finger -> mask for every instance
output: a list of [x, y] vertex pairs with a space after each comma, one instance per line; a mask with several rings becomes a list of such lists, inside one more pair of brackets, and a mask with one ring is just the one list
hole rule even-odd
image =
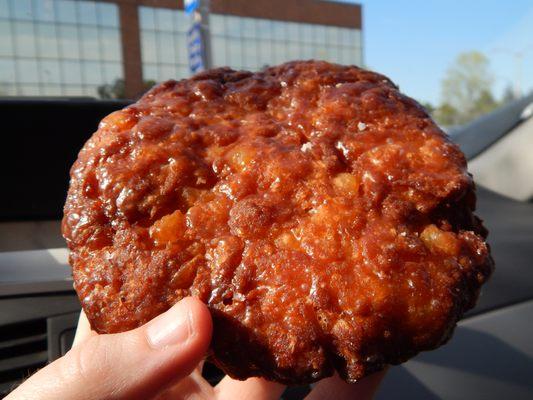
[[186, 298], [164, 313], [140, 328], [120, 334], [94, 336], [75, 347], [63, 357], [38, 372], [12, 393], [11, 399], [36, 399], [40, 400], [57, 399], [81, 400], [104, 399], [144, 399], [153, 397], [166, 387], [190, 374], [196, 365], [203, 357], [209, 345], [211, 336], [212, 324], [209, 312], [206, 306], [197, 299]]
[[81, 311], [79, 318], [75, 336], [73, 343], [73, 347], [87, 340], [89, 337], [97, 335], [97, 333], [91, 330], [90, 324], [84, 312], [85, 311]]
[[365, 400], [369, 400], [373, 398], [386, 371], [381, 371], [368, 376], [353, 384], [347, 383], [336, 374], [319, 382], [313, 389], [309, 395], [305, 397], [305, 400], [346, 400], [350, 399]]
[[233, 399], [237, 400], [244, 399], [269, 400], [278, 399], [284, 391], [285, 385], [273, 382], [271, 382], [261, 378], [250, 378], [244, 381], [239, 381], [226, 376], [215, 388], [216, 400], [229, 400]]

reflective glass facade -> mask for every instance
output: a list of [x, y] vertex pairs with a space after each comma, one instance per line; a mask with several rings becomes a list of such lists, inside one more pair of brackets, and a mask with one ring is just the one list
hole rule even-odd
[[[142, 1], [96, 0], [0, 0], [0, 96], [51, 96], [138, 97], [153, 82], [190, 77], [187, 47], [187, 31], [193, 21], [179, 8], [179, 1], [171, 3], [152, 0], [141, 5]], [[332, 14], [325, 21], [299, 11], [295, 13], [293, 4], [291, 18], [299, 22], [281, 21], [261, 12], [270, 0], [257, 1], [257, 9], [232, 9], [226, 6], [237, 3], [216, 3], [210, 18], [211, 45], [213, 66], [229, 66], [235, 69], [257, 70], [294, 59], [322, 59], [338, 63], [360, 65], [362, 61], [362, 44], [358, 6], [352, 5], [348, 12]], [[353, 23], [341, 20], [343, 15], [353, 15]], [[328, 11], [326, 2], [320, 2], [322, 8]], [[320, 21], [324, 24], [301, 22], [306, 21]], [[333, 26], [337, 23], [345, 27]], [[248, 14], [256, 17], [244, 17]]]
[[98, 96], [98, 87], [123, 77], [121, 40], [117, 5], [102, 2], [63, 0], [0, 0], [0, 95], [63, 96]]
[[298, 59], [320, 59], [343, 64], [353, 64], [360, 65], [362, 61], [362, 55], [361, 34], [360, 30], [340, 27], [252, 18], [215, 14], [210, 17], [210, 25], [212, 45], [213, 63], [217, 66], [227, 65], [238, 69], [257, 70], [270, 65], [275, 65], [286, 61]]

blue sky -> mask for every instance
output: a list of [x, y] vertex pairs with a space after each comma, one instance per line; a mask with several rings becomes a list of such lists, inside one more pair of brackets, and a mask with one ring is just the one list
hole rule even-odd
[[387, 75], [400, 86], [401, 90], [415, 99], [438, 103], [440, 99], [440, 83], [448, 67], [459, 53], [471, 50], [480, 50], [490, 59], [492, 71], [495, 77], [494, 92], [498, 97], [505, 86], [513, 83], [517, 75], [513, 56], [501, 50], [521, 51], [525, 50], [522, 65], [522, 91], [533, 91], [533, 1], [529, 0], [378, 0], [350, 1], [363, 4], [364, 57], [367, 67]]

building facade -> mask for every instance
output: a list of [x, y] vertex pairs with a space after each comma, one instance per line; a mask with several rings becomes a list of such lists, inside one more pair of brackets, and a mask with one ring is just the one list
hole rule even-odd
[[[151, 82], [190, 77], [186, 36], [192, 20], [184, 13], [182, 0], [0, 0], [0, 96], [102, 96], [104, 86], [114, 86], [114, 96], [134, 98], [141, 94]], [[290, 60], [299, 59], [321, 59], [344, 64], [363, 65], [363, 55], [361, 6], [314, 0], [210, 0], [209, 26], [213, 66], [229, 66], [236, 69], [256, 70]]]

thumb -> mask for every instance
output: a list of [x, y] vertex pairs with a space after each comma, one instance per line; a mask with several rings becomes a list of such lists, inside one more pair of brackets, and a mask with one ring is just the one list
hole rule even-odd
[[186, 298], [158, 317], [141, 327], [125, 333], [93, 336], [69, 351], [65, 356], [41, 370], [16, 389], [7, 399], [36, 399], [40, 400], [51, 399], [85, 400], [98, 399], [145, 399], [154, 396], [167, 386], [189, 375], [205, 355], [211, 339], [212, 323], [208, 308], [200, 301], [193, 298]]

